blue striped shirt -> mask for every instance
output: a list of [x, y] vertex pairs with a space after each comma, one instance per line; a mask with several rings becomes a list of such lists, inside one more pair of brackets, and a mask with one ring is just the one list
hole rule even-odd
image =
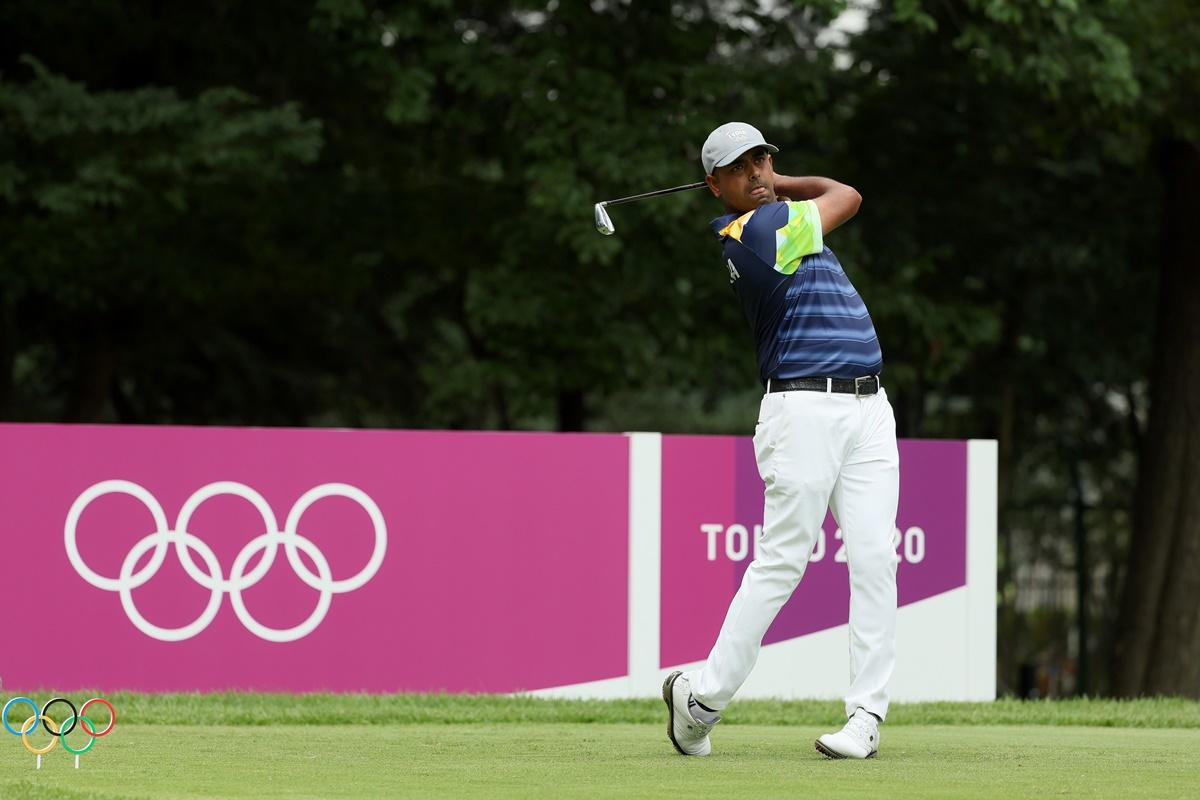
[[712, 220], [713, 229], [722, 239], [724, 257], [734, 291], [739, 298], [755, 339], [761, 380], [812, 377], [852, 378], [882, 372], [882, 354], [869, 312], [832, 251], [823, 242], [819, 213], [814, 202], [780, 202], [741, 215], [731, 214]]

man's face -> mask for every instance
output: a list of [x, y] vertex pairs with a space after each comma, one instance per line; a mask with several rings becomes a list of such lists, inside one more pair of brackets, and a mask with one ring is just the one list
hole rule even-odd
[[775, 176], [771, 154], [762, 146], [743, 153], [734, 163], [715, 169], [713, 175], [706, 176], [706, 182], [714, 195], [722, 200], [728, 210], [744, 213], [777, 201], [774, 185]]

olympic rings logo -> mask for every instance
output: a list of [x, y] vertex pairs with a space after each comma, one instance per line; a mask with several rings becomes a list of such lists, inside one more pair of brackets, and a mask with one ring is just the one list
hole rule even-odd
[[[10, 699], [0, 712], [0, 720], [9, 733], [20, 738], [26, 750], [37, 757], [37, 767], [41, 768], [41, 756], [51, 751], [60, 741], [66, 751], [75, 755], [77, 769], [79, 764], [79, 756], [90, 751], [98, 739], [111, 733], [115, 726], [117, 715], [111, 702], [104, 698], [94, 697], [88, 700], [78, 709], [65, 697], [53, 697], [39, 709], [32, 699], [22, 696]], [[18, 731], [11, 726], [8, 719], [10, 709], [21, 702], [27, 705], [35, 712], [23, 722]], [[107, 707], [110, 718], [107, 726], [102, 730], [98, 730], [94, 722], [86, 716], [88, 710], [94, 703]], [[83, 748], [74, 748], [66, 738], [78, 725], [82, 726], [91, 739]], [[36, 749], [30, 742], [28, 736], [35, 731], [41, 724], [51, 736], [49, 744]], [[70, 717], [66, 718], [61, 726], [50, 717], [48, 711], [55, 703], [64, 703], [71, 711]]]
[[[273, 511], [261, 495], [244, 484], [228, 481], [212, 482], [192, 494], [183, 505], [173, 527], [168, 525], [163, 508], [150, 492], [138, 484], [123, 480], [106, 480], [86, 489], [72, 504], [65, 523], [65, 545], [69, 562], [83, 579], [99, 589], [118, 593], [125, 613], [134, 626], [149, 637], [168, 642], [183, 641], [200, 634], [215, 618], [227, 592], [236, 615], [246, 629], [267, 642], [291, 642], [307, 636], [320, 624], [329, 609], [333, 595], [356, 590], [369, 581], [381, 566], [387, 547], [387, 528], [379, 507], [364, 491], [343, 483], [322, 484], [301, 495], [288, 514], [282, 531]], [[92, 501], [111, 493], [127, 494], [141, 501], [151, 514], [156, 529], [129, 549], [117, 578], [102, 576], [86, 565], [77, 547], [76, 532], [82, 514]], [[351, 499], [367, 512], [374, 530], [374, 548], [367, 565], [350, 578], [334, 580], [326, 557], [312, 541], [298, 533], [300, 518], [316, 502], [329, 496]], [[151, 580], [161, 567], [170, 545], [189, 577], [212, 594], [205, 608], [193, 622], [177, 628], [163, 628], [150, 623], [135, 606], [131, 592]], [[282, 544], [290, 567], [304, 583], [320, 593], [316, 608], [307, 619], [292, 628], [277, 629], [263, 625], [248, 612], [241, 593], [258, 583], [272, 566]], [[187, 530], [190, 521], [200, 504], [219, 495], [232, 495], [248, 501], [261, 515], [265, 532], [250, 541], [236, 556], [227, 579], [211, 547]], [[152, 548], [153, 553], [144, 567], [134, 573], [135, 564]], [[258, 565], [247, 573], [247, 565], [259, 551], [265, 552]], [[315, 576], [299, 557], [302, 550], [317, 568]], [[191, 557], [194, 549], [206, 566], [203, 571]]]

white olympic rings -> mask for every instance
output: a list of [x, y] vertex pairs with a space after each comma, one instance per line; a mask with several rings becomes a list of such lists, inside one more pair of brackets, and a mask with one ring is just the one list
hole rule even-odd
[[[362, 490], [344, 483], [324, 483], [303, 494], [288, 513], [283, 530], [279, 530], [274, 512], [263, 497], [246, 485], [230, 481], [215, 482], [202, 487], [186, 500], [173, 527], [168, 526], [166, 515], [156, 498], [142, 486], [126, 480], [106, 480], [87, 488], [75, 501], [68, 512], [64, 532], [67, 557], [83, 580], [102, 590], [118, 593], [126, 615], [139, 631], [160, 641], [182, 641], [196, 636], [216, 618], [224, 594], [228, 591], [234, 612], [247, 630], [262, 639], [273, 642], [291, 642], [309, 635], [322, 621], [329, 609], [333, 594], [355, 591], [371, 579], [382, 565], [387, 545], [387, 532], [382, 513], [376, 503]], [[112, 493], [127, 494], [141, 501], [150, 513], [156, 529], [129, 549], [116, 579], [98, 574], [83, 561], [76, 542], [77, 527], [84, 510], [97, 498]], [[326, 497], [343, 497], [354, 501], [367, 512], [374, 530], [374, 550], [366, 565], [354, 576], [334, 581], [328, 561], [314, 542], [298, 533], [299, 520], [309, 507]], [[150, 623], [135, 606], [131, 592], [151, 580], [163, 564], [170, 544], [189, 578], [212, 593], [205, 608], [193, 622], [177, 628], [163, 628]], [[248, 501], [260, 514], [266, 531], [249, 542], [237, 555], [227, 579], [212, 549], [186, 528], [199, 505], [218, 495], [233, 495]], [[308, 618], [294, 627], [279, 630], [262, 624], [247, 610], [241, 593], [259, 582], [272, 566], [281, 543], [293, 572], [307, 585], [320, 593], [316, 607]], [[260, 550], [264, 553], [257, 566], [247, 573], [246, 566]], [[313, 574], [299, 556], [302, 550], [314, 563], [317, 573]], [[134, 572], [138, 562], [150, 549], [154, 550], [144, 567]], [[189, 551], [197, 551], [207, 571], [198, 567]]]

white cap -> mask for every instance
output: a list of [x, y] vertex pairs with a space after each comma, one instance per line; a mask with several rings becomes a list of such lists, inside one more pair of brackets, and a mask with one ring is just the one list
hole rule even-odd
[[729, 122], [718, 127], [709, 134], [702, 148], [701, 160], [706, 173], [711, 175], [716, 168], [729, 165], [745, 152], [756, 147], [764, 147], [773, 154], [779, 152], [778, 148], [766, 142], [760, 131], [751, 125], [740, 122]]

